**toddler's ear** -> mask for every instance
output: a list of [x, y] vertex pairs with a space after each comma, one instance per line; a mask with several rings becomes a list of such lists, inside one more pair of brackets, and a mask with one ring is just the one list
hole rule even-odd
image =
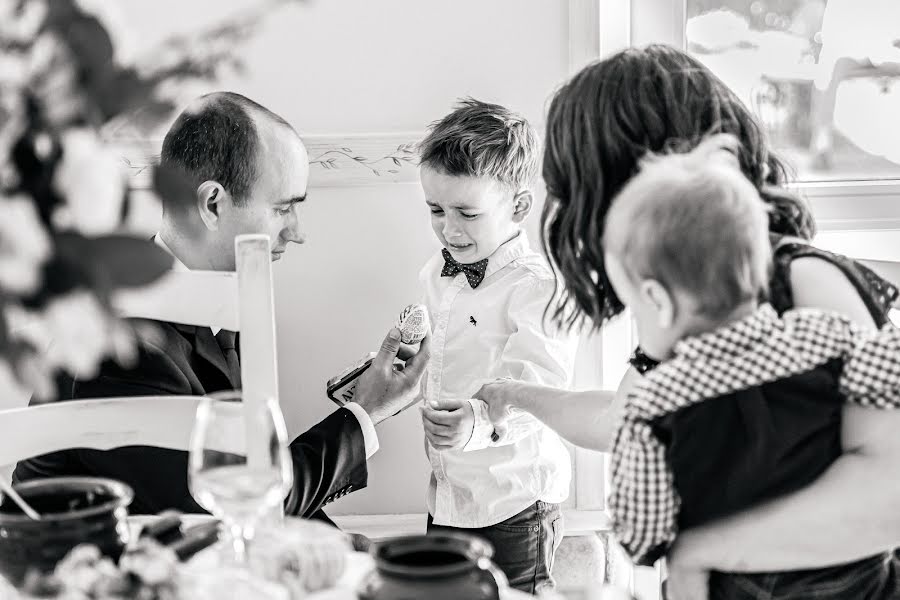
[[641, 283], [641, 293], [655, 309], [656, 313], [658, 326], [663, 329], [667, 329], [673, 326], [675, 318], [675, 299], [666, 287], [656, 280], [646, 280]]
[[533, 194], [531, 190], [522, 190], [516, 194], [513, 200], [513, 206], [514, 210], [513, 215], [513, 221], [517, 223], [523, 222], [530, 212], [533, 205]]

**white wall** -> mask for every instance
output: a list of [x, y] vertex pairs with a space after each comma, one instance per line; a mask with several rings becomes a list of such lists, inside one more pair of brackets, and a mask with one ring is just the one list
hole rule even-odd
[[[522, 0], [313, 0], [276, 9], [249, 43], [242, 45], [238, 54], [247, 64], [246, 74], [223, 77], [219, 86], [248, 94], [286, 118], [303, 133], [346, 133], [420, 130], [447, 111], [456, 97], [471, 94], [486, 100], [502, 101], [533, 119], [541, 119], [548, 92], [564, 78], [568, 62], [566, 1]], [[158, 0], [122, 0], [117, 11], [130, 30], [128, 46], [137, 46], [131, 53], [155, 46], [169, 34], [194, 31], [204, 23], [212, 23], [260, 3], [256, 0]]]
[[[565, 78], [568, 58], [566, 2], [539, 0], [318, 0], [307, 4], [280, 8], [240, 53], [248, 65], [245, 76], [226, 76], [218, 85], [190, 92], [229, 89], [245, 94], [284, 116], [304, 134], [420, 131], [447, 112], [456, 98], [467, 95], [502, 103], [523, 113], [540, 127], [548, 94]], [[313, 189], [301, 212], [309, 242], [291, 251], [275, 268], [281, 399], [290, 430], [297, 434], [333, 410], [324, 393], [325, 380], [367, 351], [376, 349], [400, 308], [417, 299], [416, 273], [430, 254], [437, 250], [419, 186], [411, 184]], [[409, 411], [380, 427], [381, 450], [370, 463], [370, 487], [333, 505], [332, 513], [390, 513], [424, 511], [424, 493], [428, 470], [422, 447], [421, 426], [417, 411]], [[124, 0], [116, 7], [118, 20], [128, 26], [130, 51], [139, 52], [174, 32], [188, 32], [255, 3], [248, 0]], [[530, 222], [532, 243], [537, 247], [537, 213]]]

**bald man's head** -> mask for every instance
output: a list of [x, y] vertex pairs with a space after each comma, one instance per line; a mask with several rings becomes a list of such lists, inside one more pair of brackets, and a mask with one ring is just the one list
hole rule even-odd
[[273, 260], [278, 260], [290, 243], [302, 243], [299, 206], [306, 198], [309, 175], [309, 157], [297, 133], [280, 117], [251, 100], [234, 93], [216, 93], [199, 98], [179, 116], [164, 139], [160, 168], [156, 182], [163, 201], [163, 220], [160, 234], [167, 245], [188, 268], [233, 271], [235, 267], [234, 239], [244, 234], [264, 234], [269, 236]]
[[[216, 181], [231, 195], [236, 205], [246, 203], [259, 174], [260, 145], [262, 141], [261, 130], [272, 127], [285, 128], [296, 134], [291, 126], [281, 117], [257, 103], [239, 94], [228, 92], [216, 92], [198, 98], [180, 114], [167, 133], [163, 142], [160, 167], [162, 171], [173, 171], [183, 177], [190, 188], [194, 189], [205, 181]], [[173, 194], [163, 198], [163, 207], [167, 212], [188, 209], [194, 202], [193, 194]]]

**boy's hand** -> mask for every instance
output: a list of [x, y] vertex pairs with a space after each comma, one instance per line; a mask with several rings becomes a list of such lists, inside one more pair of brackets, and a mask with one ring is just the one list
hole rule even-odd
[[422, 410], [423, 425], [425, 432], [426, 438], [433, 447], [438, 450], [446, 450], [463, 448], [470, 441], [474, 428], [474, 413], [471, 405], [467, 399], [449, 399], [426, 403]]
[[514, 390], [517, 382], [509, 378], [502, 378], [483, 385], [473, 396], [473, 398], [484, 401], [488, 408], [488, 414], [498, 436], [502, 439], [507, 429], [507, 422], [513, 412], [512, 400], [516, 397]]

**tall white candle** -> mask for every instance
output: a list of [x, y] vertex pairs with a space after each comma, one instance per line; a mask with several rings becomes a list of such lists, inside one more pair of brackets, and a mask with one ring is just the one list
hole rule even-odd
[[[236, 236], [235, 243], [238, 281], [242, 394], [245, 411], [263, 411], [268, 399], [278, 400], [278, 385], [273, 290], [269, 236], [260, 234]], [[264, 468], [268, 463], [269, 445], [265, 435], [249, 426], [251, 419], [244, 419], [248, 425], [247, 436], [248, 464], [252, 467]]]

